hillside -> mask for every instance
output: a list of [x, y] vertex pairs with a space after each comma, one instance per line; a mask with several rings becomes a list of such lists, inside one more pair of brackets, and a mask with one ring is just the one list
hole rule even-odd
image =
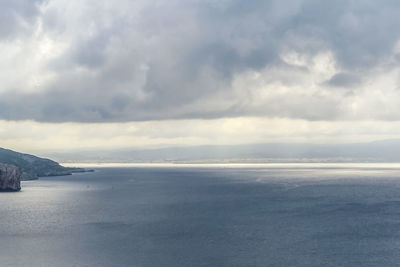
[[6, 149], [0, 147], [0, 163], [16, 165], [22, 173], [21, 178], [23, 180], [31, 180], [38, 179], [38, 177], [51, 176], [55, 176], [70, 175], [75, 172], [84, 172], [86, 169], [76, 168], [68, 168], [62, 166], [58, 163], [49, 159], [42, 158], [32, 155], [21, 153]]

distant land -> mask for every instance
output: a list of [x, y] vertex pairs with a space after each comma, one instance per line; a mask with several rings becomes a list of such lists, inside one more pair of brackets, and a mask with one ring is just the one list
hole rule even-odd
[[174, 147], [151, 149], [125, 149], [105, 151], [90, 150], [74, 152], [53, 152], [41, 153], [44, 155], [66, 163], [104, 163], [108, 162], [119, 163], [198, 163], [247, 163], [290, 162], [400, 162], [400, 140], [386, 140], [364, 143], [340, 144], [302, 144], [296, 143], [264, 144], [212, 146]]
[[74, 168], [61, 166], [60, 164], [52, 160], [38, 157], [33, 155], [16, 152], [8, 149], [0, 148], [0, 163], [9, 164], [18, 167], [21, 172], [21, 180], [34, 180], [39, 178], [37, 177], [52, 176], [57, 176], [70, 175], [77, 172], [83, 172], [88, 171], [82, 168]]

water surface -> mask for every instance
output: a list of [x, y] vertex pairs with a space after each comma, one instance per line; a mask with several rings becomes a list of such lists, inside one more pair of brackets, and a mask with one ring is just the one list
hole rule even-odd
[[189, 166], [185, 168], [160, 166], [156, 168], [149, 166], [122, 168], [100, 168], [95, 172], [62, 177], [43, 178], [38, 181], [23, 182], [23, 191], [19, 193], [0, 193], [0, 266], [356, 266], [397, 266], [400, 260], [400, 167], [393, 165], [301, 165], [293, 166], [286, 165], [270, 166], [203, 167]]

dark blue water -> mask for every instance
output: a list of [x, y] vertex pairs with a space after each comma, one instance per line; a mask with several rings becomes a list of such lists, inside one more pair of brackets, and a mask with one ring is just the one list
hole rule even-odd
[[322, 168], [305, 166], [297, 168], [105, 168], [92, 173], [42, 179], [38, 181], [23, 182], [23, 192], [0, 194], [0, 266], [397, 266], [400, 262], [400, 168]]

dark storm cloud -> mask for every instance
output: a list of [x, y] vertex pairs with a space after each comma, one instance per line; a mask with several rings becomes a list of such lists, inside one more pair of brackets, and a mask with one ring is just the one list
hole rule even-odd
[[[5, 22], [0, 29], [0, 37], [14, 36], [27, 30], [20, 25], [20, 18], [29, 25], [40, 15], [43, 31], [42, 36], [55, 40], [65, 46], [62, 53], [47, 61], [42, 71], [54, 73], [55, 79], [41, 86], [40, 90], [27, 92], [22, 88], [0, 91], [0, 118], [10, 120], [28, 119], [57, 122], [68, 121], [90, 122], [232, 117], [247, 115], [312, 119], [336, 119], [342, 117], [345, 109], [341, 104], [340, 95], [329, 95], [292, 91], [283, 95], [273, 95], [277, 89], [265, 89], [264, 98], [260, 104], [252, 87], [243, 85], [240, 91], [235, 86], [236, 78], [249, 72], [264, 73], [277, 68], [312, 75], [312, 70], [308, 65], [296, 66], [283, 62], [281, 55], [284, 51], [293, 51], [310, 59], [314, 55], [328, 51], [332, 52], [338, 72], [321, 83], [321, 91], [326, 90], [323, 85], [342, 87], [353, 87], [360, 84], [362, 75], [370, 71], [389, 57], [398, 38], [400, 7], [397, 1], [358, 1], [354, 0], [326, 1], [320, 0], [294, 1], [241, 1], [237, 0], [215, 1], [160, 1], [156, 3], [145, 1], [82, 1], [70, 10], [64, 10], [62, 1], [50, 0], [42, 13], [38, 12], [39, 1], [1, 1], [1, 18]], [[284, 78], [276, 78], [275, 83], [286, 84], [298, 82], [289, 74]], [[269, 88], [270, 82], [265, 80], [264, 87]]]

